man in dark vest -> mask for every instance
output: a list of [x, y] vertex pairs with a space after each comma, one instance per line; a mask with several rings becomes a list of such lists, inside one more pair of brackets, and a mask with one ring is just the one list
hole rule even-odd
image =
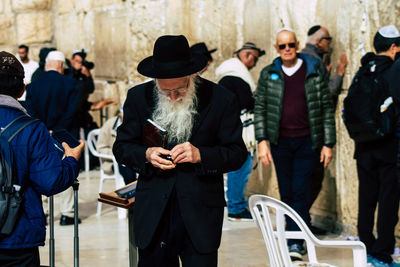
[[[238, 169], [246, 159], [246, 148], [241, 136], [242, 128], [239, 116], [239, 106], [235, 96], [226, 89], [198, 76], [197, 72], [203, 69], [207, 63], [203, 57], [192, 56], [186, 37], [181, 36], [162, 36], [155, 42], [153, 55], [138, 63], [138, 73], [155, 79], [130, 89], [124, 107], [124, 121], [117, 131], [117, 136], [113, 151], [118, 162], [139, 173], [134, 210], [135, 217], [134, 224], [135, 242], [139, 249], [139, 266], [179, 266], [179, 257], [184, 267], [217, 266], [217, 251], [220, 244], [225, 201], [223, 183], [223, 173]], [[159, 144], [150, 146], [143, 141], [144, 136], [143, 131], [147, 118], [152, 120], [167, 132], [167, 140], [164, 148]]]

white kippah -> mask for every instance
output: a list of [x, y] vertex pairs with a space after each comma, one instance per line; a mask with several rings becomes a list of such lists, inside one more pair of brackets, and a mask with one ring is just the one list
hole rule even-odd
[[293, 29], [291, 27], [287, 26], [284, 27], [279, 29], [276, 33], [277, 34], [278, 34], [283, 31], [288, 31], [294, 33], [295, 33]]
[[49, 52], [49, 53], [46, 58], [46, 63], [50, 61], [60, 61], [64, 62], [65, 61], [65, 57], [63, 53], [60, 51], [53, 51]]
[[400, 37], [400, 33], [396, 26], [394, 25], [388, 25], [383, 27], [378, 31], [380, 35], [381, 35], [385, 38], [398, 38]]

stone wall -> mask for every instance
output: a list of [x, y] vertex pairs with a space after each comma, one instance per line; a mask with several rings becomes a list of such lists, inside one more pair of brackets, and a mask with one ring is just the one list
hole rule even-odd
[[[151, 55], [154, 42], [158, 36], [165, 34], [184, 34], [192, 44], [204, 40], [210, 48], [218, 48], [217, 52], [213, 54], [214, 61], [204, 76], [213, 81], [215, 68], [246, 41], [252, 41], [267, 51], [266, 56], [262, 57], [252, 72], [255, 81], [261, 69], [275, 58], [277, 54], [273, 47], [275, 40], [275, 33], [280, 27], [290, 26], [297, 32], [301, 47], [305, 44], [307, 30], [312, 25], [321, 24], [327, 27], [334, 38], [332, 60], [334, 64], [342, 52], [347, 52], [349, 63], [343, 85], [346, 89], [359, 65], [359, 60], [364, 53], [372, 50], [372, 38], [379, 27], [394, 23], [399, 27], [400, 2], [396, 0], [381, 1], [377, 0], [302, 0], [296, 1], [288, 0], [94, 0], [0, 0], [0, 49], [15, 52], [18, 44], [25, 43], [31, 47], [31, 57], [37, 60], [38, 50], [44, 46], [55, 46], [69, 57], [74, 49], [85, 48], [89, 50], [88, 59], [97, 63], [93, 73], [96, 80], [96, 92], [91, 99], [113, 96], [123, 102], [128, 88], [146, 78], [136, 72], [137, 63], [145, 57]], [[311, 212], [317, 217], [322, 216], [338, 222], [350, 233], [354, 233], [357, 213], [357, 189], [358, 185], [354, 162], [352, 155], [354, 147], [346, 132], [340, 117], [342, 101], [346, 94], [345, 89], [340, 97], [339, 105], [337, 109], [337, 142], [335, 158], [328, 169], [323, 190]], [[278, 197], [277, 185], [273, 169], [259, 167], [252, 176], [247, 190], [251, 193], [264, 193]]]

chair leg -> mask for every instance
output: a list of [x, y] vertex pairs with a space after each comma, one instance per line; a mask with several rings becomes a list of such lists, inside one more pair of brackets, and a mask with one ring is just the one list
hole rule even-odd
[[80, 139], [84, 140], [85, 141], [84, 152], [84, 157], [85, 171], [86, 179], [89, 179], [90, 177], [89, 173], [90, 169], [89, 151], [87, 143], [88, 142], [86, 138], [85, 137], [84, 129], [82, 128], [80, 128]]
[[[102, 203], [98, 201], [97, 204], [97, 209], [96, 216], [100, 216], [101, 215]], [[102, 174], [99, 176], [101, 176], [100, 178], [99, 193], [103, 191], [103, 187], [104, 179], [102, 176]]]

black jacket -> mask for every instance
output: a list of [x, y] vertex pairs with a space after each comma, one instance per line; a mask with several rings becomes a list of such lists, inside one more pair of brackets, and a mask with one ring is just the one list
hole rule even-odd
[[245, 109], [249, 111], [253, 111], [254, 107], [254, 99], [253, 94], [249, 85], [242, 79], [238, 77], [232, 76], [225, 76], [217, 83], [220, 85], [228, 89], [233, 92], [236, 96], [238, 100], [239, 104], [241, 110]]
[[218, 249], [221, 237], [224, 207], [226, 203], [224, 198], [223, 173], [239, 169], [246, 159], [247, 151], [242, 139], [242, 127], [239, 117], [239, 107], [234, 95], [224, 88], [200, 77], [200, 83], [197, 90], [199, 115], [196, 119], [192, 132], [192, 136], [189, 141], [200, 150], [201, 158], [201, 163], [197, 164], [186, 163], [178, 164], [174, 170], [164, 171], [155, 168], [150, 164], [146, 162], [145, 154], [147, 147], [141, 146], [142, 128], [148, 118], [150, 118], [154, 107], [154, 99], [153, 95], [154, 83], [148, 82], [130, 89], [124, 107], [124, 119], [122, 125], [118, 128], [116, 141], [113, 148], [114, 154], [118, 162], [126, 165], [139, 174], [134, 211], [134, 219], [135, 243], [139, 248], [144, 249], [149, 245], [171, 193], [175, 189], [182, 217], [187, 231], [196, 249], [201, 253], [209, 253]]
[[73, 78], [59, 74], [57, 71], [51, 70], [46, 72], [39, 78], [28, 85], [26, 91], [27, 91], [25, 104], [28, 112], [31, 116], [40, 119], [46, 126], [50, 130], [65, 129], [71, 132], [76, 128], [74, 124], [74, 118], [77, 106], [77, 86], [75, 81]]
[[[394, 136], [386, 139], [363, 143], [355, 143], [355, 149], [354, 158], [360, 158], [363, 154], [372, 152], [382, 159], [384, 161], [394, 162], [396, 158], [397, 152], [397, 142]], [[384, 81], [388, 84], [389, 88], [392, 92], [396, 92], [396, 90], [392, 90], [390, 86], [394, 85], [394, 81], [392, 80], [396, 77], [391, 77], [393, 61], [390, 57], [381, 55], [377, 55], [371, 52], [370, 52], [362, 57], [361, 62], [362, 67], [370, 63], [368, 62], [374, 61], [375, 65], [375, 72], [380, 74], [383, 78]], [[396, 103], [396, 97], [394, 97]]]

